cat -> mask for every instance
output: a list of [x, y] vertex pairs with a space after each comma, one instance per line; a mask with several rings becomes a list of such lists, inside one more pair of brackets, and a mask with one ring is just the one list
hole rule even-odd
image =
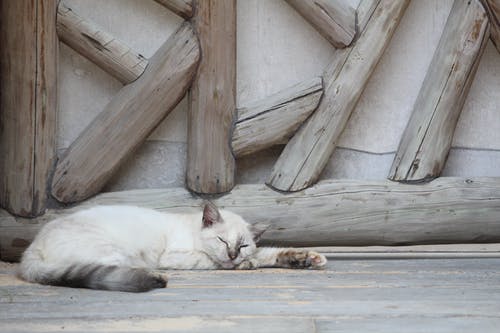
[[131, 206], [95, 206], [49, 222], [44, 226], [23, 255], [20, 266], [20, 277], [27, 281], [50, 285], [118, 291], [135, 292], [143, 292], [167, 286], [167, 275], [154, 271], [160, 269], [254, 269], [262, 267], [299, 268], [321, 268], [328, 262], [324, 256], [316, 252], [291, 248], [256, 247], [256, 243], [266, 229], [263, 225], [249, 225], [241, 216], [226, 210], [220, 210], [213, 204], [207, 201], [202, 212], [191, 214], [179, 214], [163, 213], [150, 209]]

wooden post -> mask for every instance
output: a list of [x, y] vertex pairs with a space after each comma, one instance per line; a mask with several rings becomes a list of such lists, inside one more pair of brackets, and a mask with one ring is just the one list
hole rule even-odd
[[196, 78], [189, 93], [188, 141], [187, 173], [186, 178], [187, 186], [190, 190], [200, 193], [223, 193], [231, 190], [234, 185], [235, 162], [230, 145], [233, 123], [235, 119], [236, 107], [236, 0], [199, 0], [197, 4], [194, 20], [194, 27], [200, 41], [202, 57]]
[[[277, 193], [264, 185], [238, 185], [230, 193], [212, 200], [217, 206], [240, 214], [251, 223], [262, 223], [271, 225], [263, 236], [263, 243], [304, 246], [367, 245], [384, 245], [500, 242], [500, 178], [484, 178], [470, 179], [441, 177], [427, 184], [411, 185], [384, 180], [376, 181], [336, 180], [323, 181], [306, 190], [290, 194]], [[75, 207], [64, 210], [49, 210], [44, 216], [28, 221], [10, 216], [0, 210], [0, 250], [3, 260], [16, 260], [31, 241], [41, 225], [50, 220], [89, 206], [111, 204], [134, 205], [152, 208], [168, 212], [200, 211], [204, 199], [194, 196], [184, 188], [168, 188], [105, 193], [99, 195]]]
[[317, 107], [323, 92], [322, 80], [319, 76], [311, 80], [300, 83], [266, 98], [238, 109], [238, 117], [233, 134], [232, 143], [233, 152], [235, 156], [239, 157], [253, 153], [267, 148], [277, 144], [286, 143], [289, 138], [294, 134], [297, 129], [312, 113]]
[[481, 0], [482, 4], [489, 15], [490, 23], [490, 37], [497, 49], [500, 53], [500, 0]]
[[184, 19], [188, 19], [192, 17], [193, 15], [193, 7], [192, 0], [154, 0], [157, 2], [161, 4], [178, 15], [184, 18]]
[[55, 153], [55, 141], [57, 102], [57, 79], [58, 41], [55, 26], [57, 0], [16, 0], [16, 1], [0, 1], [0, 84], [1, 88], [0, 99], [0, 204], [13, 214], [24, 216], [35, 216], [43, 213], [46, 205], [48, 176], [52, 166]]
[[356, 36], [356, 12], [346, 1], [342, 0], [285, 0], [314, 27], [336, 48], [344, 48], [349, 46]]
[[57, 30], [60, 40], [113, 76], [125, 84], [135, 81], [144, 71], [147, 65], [148, 61], [142, 56], [101, 28], [91, 21], [85, 20], [76, 13], [63, 2], [58, 5], [57, 22]]
[[489, 29], [488, 17], [478, 0], [472, 0], [468, 1], [456, 0], [450, 13], [438, 46], [434, 55], [414, 106], [412, 115], [403, 134], [389, 174], [389, 179], [404, 182], [416, 182], [427, 181], [439, 176], [445, 164], [451, 145], [456, 125], [489, 35]]
[[154, 55], [143, 75], [137, 80], [121, 89], [104, 109], [70, 146], [57, 165], [52, 184], [52, 194], [57, 200], [67, 203], [85, 199], [97, 193], [123, 162], [148, 136], [161, 121], [180, 101], [189, 87], [196, 70], [200, 54], [199, 45], [190, 24], [185, 22]]
[[287, 145], [275, 165], [267, 183], [274, 188], [283, 191], [297, 191], [305, 188], [316, 182], [323, 169], [327, 163], [336, 146], [338, 138], [342, 132], [370, 76], [383, 53], [410, 0], [381, 0], [375, 10], [356, 43], [351, 47], [340, 51], [323, 76], [325, 90], [324, 95], [316, 111], [297, 132]]

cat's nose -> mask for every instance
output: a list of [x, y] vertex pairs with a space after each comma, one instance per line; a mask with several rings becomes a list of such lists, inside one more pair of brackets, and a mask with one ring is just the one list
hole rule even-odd
[[238, 256], [238, 255], [237, 251], [233, 250], [229, 250], [228, 253], [229, 258], [232, 260], [236, 259]]

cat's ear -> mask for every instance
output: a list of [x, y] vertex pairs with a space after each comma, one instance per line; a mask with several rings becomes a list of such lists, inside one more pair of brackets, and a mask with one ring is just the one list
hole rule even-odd
[[263, 233], [267, 230], [269, 226], [264, 224], [258, 223], [257, 224], [251, 225], [250, 225], [249, 229], [253, 236], [253, 238], [254, 242], [258, 242], [260, 239]]
[[206, 228], [210, 227], [214, 224], [222, 222], [222, 218], [217, 207], [212, 203], [208, 201], [207, 203], [206, 201], [203, 211], [203, 218], [202, 216], [203, 227]]

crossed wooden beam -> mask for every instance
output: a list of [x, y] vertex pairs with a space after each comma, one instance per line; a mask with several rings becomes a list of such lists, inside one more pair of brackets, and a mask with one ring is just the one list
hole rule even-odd
[[[222, 193], [230, 191], [234, 185], [234, 157], [255, 152], [291, 138], [275, 165], [267, 184], [280, 191], [299, 191], [315, 183], [335, 148], [338, 139], [364, 87], [390, 39], [410, 0], [387, 1], [364, 0], [355, 11], [342, 1], [287, 1], [336, 47], [341, 47], [322, 77], [298, 84], [268, 98], [237, 110], [235, 103], [236, 43], [236, 24], [235, 1], [200, 1], [195, 11], [190, 0], [156, 0], [192, 23], [185, 22], [149, 60], [145, 58], [95, 24], [81, 17], [62, 2], [57, 6], [55, 0], [42, 6], [37, 1], [32, 9], [22, 1], [18, 4], [3, 4], [6, 13], [36, 11], [38, 25], [45, 25], [34, 37], [49, 32], [54, 36], [54, 29], [50, 30], [51, 17], [57, 17], [57, 33], [60, 39], [126, 85], [72, 144], [57, 164], [51, 183], [52, 195], [61, 202], [78, 202], [98, 193], [117, 169], [190, 89], [188, 152], [186, 183], [188, 189], [198, 193]], [[391, 180], [416, 182], [437, 177], [444, 166], [457, 120], [488, 36], [490, 19], [478, 0], [467, 2], [456, 0], [416, 103], [412, 117], [404, 134], [389, 175]], [[41, 128], [39, 120], [26, 138], [31, 143], [18, 141], [20, 155], [7, 154], [0, 183], [3, 189], [0, 199], [4, 206], [16, 214], [29, 216], [41, 213], [45, 206], [44, 191], [52, 164], [55, 110], [54, 75], [48, 75], [58, 64], [43, 67], [47, 72], [35, 86], [54, 87], [33, 95], [47, 95], [49, 104], [34, 114], [51, 124]], [[483, 4], [493, 19], [492, 38], [498, 46], [498, 3], [492, 0], [484, 0]], [[22, 162], [32, 165], [33, 177], [10, 171]], [[6, 129], [2, 146], [12, 145], [17, 132]], [[37, 58], [49, 60], [41, 53], [51, 49], [57, 50], [57, 45], [47, 45], [36, 52]], [[25, 118], [17, 118], [15, 126], [23, 128]], [[22, 146], [34, 146], [25, 152]], [[10, 118], [4, 115], [7, 125]]]
[[[2, 85], [0, 123], [0, 204], [14, 215], [30, 217], [45, 213], [48, 187], [56, 199], [64, 203], [77, 202], [97, 194], [118, 168], [189, 91], [187, 188], [196, 193], [222, 193], [230, 191], [234, 185], [235, 157], [253, 153], [275, 144], [288, 142], [272, 171], [268, 183], [272, 188], [287, 192], [301, 191], [315, 183], [331, 155], [356, 103], [406, 9], [410, 0], [363, 0], [355, 11], [341, 1], [319, 0], [286, 0], [330, 42], [339, 49], [322, 77], [297, 84], [274, 95], [236, 109], [236, 4], [235, 0], [203, 0], [194, 5], [188, 0], [155, 0], [191, 22], [184, 22], [150, 59], [145, 58], [95, 24], [82, 18], [63, 3], [56, 0], [20, 1], [1, 1], [1, 81]], [[456, 0], [416, 102], [389, 175], [389, 179], [404, 182], [420, 182], [439, 176], [446, 160], [456, 123], [489, 35], [499, 47], [499, 25], [500, 7], [497, 0]], [[122, 82], [124, 86], [105, 108], [71, 145], [57, 163], [51, 181], [55, 151], [57, 44], [60, 39]], [[480, 198], [493, 198], [498, 191], [495, 179], [491, 181], [496, 185], [479, 194]], [[484, 219], [487, 224], [497, 212], [490, 210]], [[34, 19], [18, 24], [21, 17]], [[498, 204], [490, 201], [483, 209]], [[380, 186], [391, 188], [385, 181]], [[21, 34], [27, 38], [15, 38]]]

